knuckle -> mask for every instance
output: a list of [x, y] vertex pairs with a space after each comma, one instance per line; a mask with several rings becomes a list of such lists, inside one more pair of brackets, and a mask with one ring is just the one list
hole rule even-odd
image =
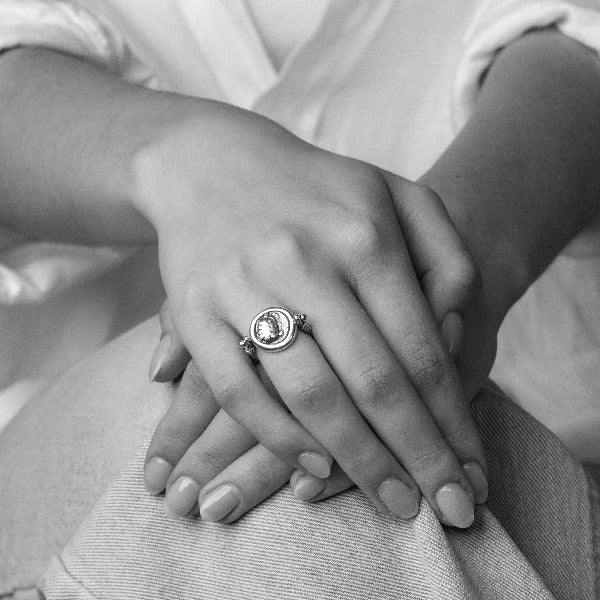
[[448, 451], [435, 445], [424, 445], [413, 451], [410, 460], [410, 470], [414, 478], [422, 481], [427, 478], [437, 479], [437, 474], [453, 472], [454, 459]]
[[[226, 460], [216, 452], [206, 447], [200, 447], [193, 450], [193, 457], [190, 457], [191, 461], [197, 470], [205, 473], [205, 477], [203, 479], [207, 480], [216, 474], [219, 473], [228, 466], [228, 461]], [[207, 481], [199, 481], [200, 484]]]
[[371, 406], [377, 408], [385, 408], [398, 402], [398, 380], [397, 375], [392, 366], [386, 364], [381, 360], [375, 360], [363, 361], [362, 365], [357, 374], [358, 385], [361, 390], [365, 401]]
[[293, 392], [295, 409], [299, 410], [304, 414], [316, 414], [324, 412], [329, 404], [329, 400], [332, 396], [331, 384], [312, 374], [301, 374], [296, 376], [291, 385]]
[[268, 261], [268, 264], [285, 265], [296, 264], [302, 261], [303, 257], [303, 251], [301, 242], [298, 233], [294, 231], [291, 227], [279, 227], [269, 230], [266, 235], [257, 241], [254, 253], [261, 259]]
[[349, 455], [343, 466], [344, 471], [354, 480], [358, 479], [361, 486], [375, 487], [385, 476], [384, 474], [392, 472], [394, 462], [391, 456], [381, 447], [377, 444], [370, 444], [358, 453], [355, 448]]
[[451, 284], [456, 290], [463, 302], [467, 303], [475, 298], [479, 293], [481, 286], [481, 275], [477, 265], [465, 251], [448, 271], [448, 276]]
[[337, 234], [339, 242], [344, 250], [351, 252], [353, 256], [365, 258], [372, 258], [382, 253], [384, 246], [384, 237], [380, 227], [371, 217], [356, 215], [346, 218], [337, 230]]
[[237, 407], [242, 400], [244, 391], [242, 386], [237, 382], [225, 380], [222, 380], [216, 383], [213, 383], [211, 390], [217, 403], [227, 412], [235, 411]]
[[441, 353], [434, 345], [424, 338], [418, 337], [412, 344], [412, 348], [410, 354], [410, 361], [408, 367], [411, 379], [418, 390], [427, 391], [439, 386], [444, 383], [448, 375], [446, 363]]
[[232, 252], [225, 258], [221, 267], [214, 272], [214, 287], [217, 293], [220, 298], [230, 298], [233, 291], [239, 289], [243, 282], [244, 268], [243, 261], [241, 255], [236, 252]]

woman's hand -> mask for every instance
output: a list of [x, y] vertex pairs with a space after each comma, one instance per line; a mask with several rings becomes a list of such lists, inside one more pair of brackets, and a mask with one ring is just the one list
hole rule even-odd
[[[161, 339], [153, 358], [150, 374], [153, 380], [168, 382], [181, 379], [176, 385], [174, 400], [158, 426], [147, 452], [145, 472], [146, 485], [151, 493], [158, 494], [166, 489], [165, 508], [167, 515], [174, 518], [199, 514], [204, 520], [231, 523], [259, 504], [282, 487], [290, 479], [291, 489], [299, 500], [311, 502], [320, 501], [350, 488], [354, 484], [338, 466], [334, 465], [331, 475], [325, 479], [315, 477], [302, 470], [292, 472], [292, 468], [256, 442], [253, 437], [219, 408], [173, 327], [166, 301], [160, 312]], [[479, 503], [487, 499], [487, 483], [474, 465], [469, 465], [466, 470], [473, 486]], [[259, 375], [275, 396], [276, 394], [259, 364]], [[442, 304], [448, 299], [432, 297], [433, 304]]]
[[[462, 527], [471, 523], [474, 493], [462, 465], [474, 463], [485, 469], [482, 449], [452, 361], [441, 336], [438, 322], [449, 313], [433, 313], [421, 290], [409, 253], [418, 252], [418, 273], [425, 278], [442, 251], [451, 274], [463, 284], [453, 306], [459, 310], [471, 300], [474, 269], [439, 200], [425, 188], [360, 162], [316, 149], [256, 115], [218, 106], [210, 119], [174, 129], [137, 161], [141, 193], [138, 206], [158, 231], [161, 267], [175, 325], [216, 402], [270, 451], [290, 465], [324, 479], [329, 475], [333, 460], [369, 496], [377, 508], [410, 518], [418, 511], [419, 487], [443, 520]], [[278, 354], [258, 350], [258, 357], [284, 404], [269, 393], [237, 343], [257, 313], [268, 306], [288, 306], [307, 314], [315, 339], [300, 333], [293, 345]], [[199, 166], [198, 149], [206, 138], [215, 141], [211, 158]], [[402, 209], [412, 247], [407, 248], [395, 208]], [[432, 234], [431, 244], [417, 244]]]
[[[199, 514], [205, 520], [232, 523], [277, 491], [288, 481], [295, 496], [302, 501], [313, 502], [324, 500], [353, 486], [352, 480], [335, 463], [329, 478], [318, 478], [301, 469], [295, 470], [256, 442], [255, 438], [220, 409], [193, 363], [173, 325], [166, 301], [160, 312], [161, 340], [155, 351], [150, 369], [150, 378], [155, 381], [169, 382], [180, 379], [173, 402], [157, 428], [147, 452], [145, 478], [149, 492], [156, 494], [166, 490], [165, 509], [170, 518]], [[489, 304], [488, 294], [484, 292], [476, 297], [459, 320], [454, 312], [447, 322], [445, 338], [454, 346], [463, 382], [471, 397], [487, 377], [495, 354], [497, 330], [501, 320]], [[455, 275], [452, 283], [444, 253], [440, 253], [420, 279], [426, 298], [438, 313], [450, 310], [467, 290]], [[465, 468], [479, 504], [487, 500], [487, 481], [477, 465], [472, 463]], [[277, 394], [259, 364], [259, 375], [273, 395]]]

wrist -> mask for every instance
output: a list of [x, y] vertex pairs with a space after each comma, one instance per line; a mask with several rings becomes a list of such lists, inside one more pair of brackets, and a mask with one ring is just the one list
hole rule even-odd
[[262, 193], [269, 194], [273, 184], [277, 184], [288, 163], [299, 165], [308, 164], [311, 146], [307, 144], [274, 122], [260, 115], [226, 104], [210, 100], [196, 99], [190, 109], [180, 110], [154, 127], [143, 143], [138, 146], [131, 159], [131, 203], [157, 231], [177, 225], [192, 209], [197, 218], [204, 213], [207, 222], [215, 211], [239, 209], [245, 211], [253, 195]]
[[471, 118], [453, 142], [421, 181], [438, 193], [482, 273], [484, 291], [500, 316], [508, 310], [575, 235], [590, 223], [598, 213], [597, 191], [600, 185], [598, 133], [600, 128], [600, 66], [596, 56], [585, 48], [551, 29], [525, 35], [500, 52], [488, 71]]
[[535, 278], [533, 266], [529, 264], [527, 251], [519, 242], [517, 238], [506, 233], [511, 230], [511, 224], [506, 222], [501, 223], [487, 215], [485, 192], [477, 187], [476, 181], [445, 169], [443, 164], [436, 164], [418, 181], [436, 192], [441, 199], [452, 221], [479, 270], [481, 278], [481, 290], [478, 301], [485, 307], [489, 317], [499, 325], [510, 308], [520, 297]]

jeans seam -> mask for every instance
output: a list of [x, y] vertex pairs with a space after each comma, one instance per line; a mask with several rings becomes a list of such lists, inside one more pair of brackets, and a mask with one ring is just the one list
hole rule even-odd
[[88, 594], [89, 597], [95, 600], [102, 600], [97, 596], [78, 578], [70, 571], [62, 557], [58, 554], [57, 559], [66, 576], [71, 579], [71, 580]]

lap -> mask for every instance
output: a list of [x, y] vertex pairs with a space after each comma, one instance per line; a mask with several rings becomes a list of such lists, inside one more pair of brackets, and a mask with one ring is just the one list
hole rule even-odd
[[62, 549], [103, 492], [134, 452], [145, 440], [168, 405], [168, 394], [158, 394], [148, 381], [147, 366], [159, 333], [158, 320], [151, 319], [110, 343], [69, 370], [50, 387], [35, 396], [0, 435], [0, 523], [0, 594], [14, 586], [34, 583], [45, 569], [50, 559]]
[[479, 509], [476, 526], [466, 533], [442, 529], [427, 506], [410, 522], [391, 521], [373, 512], [358, 491], [352, 491], [315, 506], [298, 504], [285, 488], [232, 527], [208, 524], [195, 520], [175, 522], [164, 519], [160, 500], [147, 494], [142, 485], [143, 452], [155, 425], [170, 401], [170, 387], [147, 383], [147, 365], [159, 332], [155, 319], [145, 323], [83, 361], [30, 403], [0, 438], [0, 516], [4, 526], [0, 533], [0, 593], [37, 583], [52, 559], [45, 586], [47, 598], [189, 598], [345, 598], [425, 598], [550, 597], [549, 589], [559, 598], [593, 597], [598, 575], [593, 553], [598, 550], [595, 489], [553, 436], [494, 390], [487, 390], [474, 402], [474, 411], [486, 443], [491, 470], [489, 506]]

